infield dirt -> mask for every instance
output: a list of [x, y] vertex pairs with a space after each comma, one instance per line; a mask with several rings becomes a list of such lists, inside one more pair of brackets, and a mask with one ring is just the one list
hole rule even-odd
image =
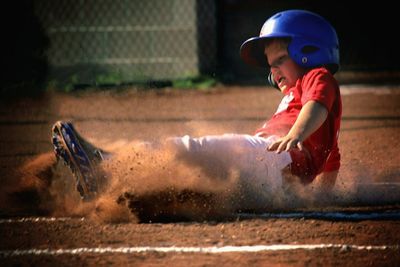
[[[114, 199], [102, 198], [94, 205], [82, 205], [73, 187], [68, 168], [60, 165], [48, 170], [48, 163], [55, 160], [52, 150], [50, 130], [53, 123], [58, 120], [71, 120], [81, 134], [94, 144], [109, 150], [124, 150], [140, 141], [156, 141], [171, 136], [234, 133], [252, 133], [273, 113], [281, 98], [280, 92], [259, 87], [218, 87], [205, 92], [165, 90], [161, 91], [139, 92], [132, 90], [117, 93], [112, 91], [96, 92], [83, 92], [70, 95], [57, 93], [51, 93], [37, 99], [25, 99], [3, 103], [0, 109], [0, 167], [2, 182], [0, 207], [2, 217], [27, 216], [87, 216], [87, 220], [74, 219], [70, 221], [51, 224], [34, 224], [35, 231], [31, 231], [32, 224], [0, 224], [0, 233], [3, 240], [1, 249], [53, 248], [115, 246], [206, 246], [305, 243], [309, 244], [328, 243], [367, 245], [399, 245], [400, 227], [397, 220], [367, 220], [351, 221], [308, 219], [261, 219], [263, 218], [206, 221], [207, 217], [198, 217], [196, 222], [183, 222], [156, 224], [136, 224], [137, 220], [126, 210], [114, 205]], [[306, 210], [371, 212], [378, 211], [399, 211], [400, 153], [398, 142], [400, 135], [400, 89], [396, 87], [342, 86], [343, 110], [342, 128], [339, 142], [342, 158], [342, 166], [333, 197], [327, 199], [302, 196], [297, 203], [284, 209]], [[121, 266], [128, 264], [147, 266], [158, 264], [182, 266], [227, 265], [279, 265], [302, 266], [306, 265], [381, 266], [392, 266], [400, 261], [400, 250], [358, 251], [350, 249], [346, 251], [329, 250], [249, 253], [228, 253], [221, 255], [204, 254], [156, 253], [122, 255], [32, 256], [2, 258], [4, 265], [25, 264], [48, 266], [56, 264], [76, 266], [82, 263], [89, 266], [113, 264]], [[117, 183], [127, 185], [130, 167], [126, 162], [135, 163], [135, 172], [159, 175], [147, 162], [164, 162], [169, 155], [162, 155], [155, 161], [153, 156], [137, 152], [127, 154], [111, 167], [119, 173]], [[178, 168], [182, 175], [194, 175], [190, 169], [170, 167], [175, 176]], [[161, 181], [157, 184], [145, 185], [153, 189], [162, 185]], [[127, 160], [131, 156], [136, 158], [131, 161]], [[95, 210], [97, 217], [92, 217]]]

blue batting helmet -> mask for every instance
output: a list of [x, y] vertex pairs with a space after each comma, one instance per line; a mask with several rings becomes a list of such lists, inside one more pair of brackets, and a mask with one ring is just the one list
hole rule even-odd
[[325, 66], [334, 74], [339, 68], [339, 44], [336, 32], [329, 22], [319, 15], [309, 11], [303, 10], [286, 10], [278, 13], [269, 18], [264, 24], [260, 32], [259, 37], [254, 37], [247, 40], [240, 46], [240, 57], [248, 64], [263, 67], [268, 67], [268, 63], [264, 54], [264, 50], [265, 40], [271, 38], [289, 38], [288, 52], [290, 57], [299, 65], [303, 67], [310, 68], [320, 66]]

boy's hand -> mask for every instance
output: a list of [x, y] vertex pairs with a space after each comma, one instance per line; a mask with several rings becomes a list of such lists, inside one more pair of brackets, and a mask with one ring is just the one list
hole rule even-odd
[[267, 149], [269, 151], [276, 151], [276, 153], [280, 153], [283, 151], [288, 151], [292, 149], [298, 148], [299, 150], [303, 150], [303, 146], [302, 141], [301, 141], [297, 138], [287, 135], [287, 136], [281, 138], [272, 143]]
[[311, 100], [304, 105], [301, 110], [299, 115], [291, 129], [289, 131], [287, 135], [279, 139], [270, 145], [267, 149], [269, 151], [275, 151], [280, 154], [283, 151], [288, 151], [292, 149], [297, 148], [300, 150], [304, 150], [303, 143], [307, 138], [321, 126], [328, 116], [328, 112], [327, 108], [323, 105], [315, 101]]

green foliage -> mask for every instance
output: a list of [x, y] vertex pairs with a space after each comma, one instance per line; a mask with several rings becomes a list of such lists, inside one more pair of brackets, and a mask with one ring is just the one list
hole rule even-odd
[[67, 92], [73, 91], [74, 87], [74, 85], [79, 83], [79, 78], [77, 74], [75, 74], [71, 76], [68, 83], [65, 86], [64, 90]]
[[180, 79], [177, 79], [172, 82], [172, 86], [173, 88], [182, 89], [197, 89], [202, 90], [210, 88], [216, 85], [218, 81], [214, 78], [209, 76], [203, 75], [200, 76], [188, 77]]
[[95, 79], [95, 84], [98, 85], [115, 85], [117, 86], [122, 84], [124, 79], [123, 78], [122, 74], [121, 74], [117, 72], [113, 72], [115, 73], [110, 73], [98, 75]]
[[71, 74], [63, 81], [55, 79], [47, 82], [47, 91], [53, 91], [70, 92], [78, 90], [86, 90], [90, 88], [92, 90], [104, 90], [104, 88], [111, 88], [114, 90], [118, 90], [118, 88], [129, 86], [135, 86], [144, 90], [156, 88], [171, 87], [174, 89], [186, 89], [205, 90], [217, 85], [217, 80], [210, 76], [205, 75], [195, 76], [188, 76], [184, 78], [181, 78], [170, 81], [166, 80], [160, 81], [155, 81], [146, 76], [134, 75], [130, 78], [131, 82], [127, 83], [125, 82], [126, 78], [120, 72], [111, 72], [109, 73], [101, 74], [97, 75], [91, 84], [83, 84], [78, 73]]
[[78, 84], [79, 84], [79, 76], [76, 74], [74, 74], [70, 76], [64, 81], [61, 81], [56, 79], [50, 80], [47, 83], [47, 91], [54, 91], [71, 92], [75, 89], [75, 85]]

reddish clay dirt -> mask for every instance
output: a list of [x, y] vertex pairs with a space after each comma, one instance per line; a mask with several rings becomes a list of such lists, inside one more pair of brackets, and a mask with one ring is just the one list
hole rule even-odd
[[[400, 231], [399, 216], [364, 219], [339, 218], [267, 218], [259, 217], [220, 221], [161, 223], [145, 223], [139, 224], [132, 220], [124, 221], [121, 211], [109, 209], [108, 217], [122, 216], [120, 220], [106, 222], [88, 217], [80, 220], [81, 210], [94, 208], [82, 206], [80, 211], [71, 212], [73, 206], [78, 205], [76, 192], [70, 189], [70, 183], [62, 180], [71, 176], [63, 165], [51, 170], [38, 168], [42, 163], [53, 159], [50, 131], [52, 124], [57, 120], [72, 120], [82, 135], [101, 147], [120, 147], [134, 140], [146, 140], [151, 141], [170, 136], [233, 133], [251, 133], [273, 113], [281, 97], [279, 92], [269, 89], [253, 87], [219, 87], [206, 92], [187, 91], [183, 92], [167, 91], [138, 92], [131, 90], [120, 92], [84, 92], [72, 95], [53, 93], [38, 99], [25, 99], [3, 103], [0, 108], [0, 171], [2, 182], [0, 205], [2, 220], [0, 224], [0, 262], [2, 266], [92, 266], [105, 265], [124, 266], [129, 265], [152, 266], [157, 265], [194, 266], [396, 266], [400, 261]], [[342, 168], [335, 188], [336, 196], [324, 202], [317, 199], [297, 207], [294, 211], [334, 211], [366, 214], [387, 212], [400, 213], [400, 192], [396, 183], [400, 183], [400, 151], [398, 146], [400, 121], [400, 87], [343, 86], [343, 114], [342, 129], [339, 143], [342, 157]], [[102, 254], [91, 253], [51, 255], [9, 255], [5, 251], [36, 249], [59, 249], [119, 247], [209, 247], [270, 245], [276, 244], [339, 244], [350, 245], [334, 248], [282, 250], [254, 252], [205, 253], [165, 252], [106, 253]], [[75, 215], [72, 219], [42, 222], [6, 221], [28, 216], [61, 217]], [[58, 207], [55, 198], [72, 199], [62, 208]], [[351, 246], [388, 246], [380, 249], [359, 249]], [[37, 179], [38, 170], [41, 177], [51, 177], [47, 179]]]

